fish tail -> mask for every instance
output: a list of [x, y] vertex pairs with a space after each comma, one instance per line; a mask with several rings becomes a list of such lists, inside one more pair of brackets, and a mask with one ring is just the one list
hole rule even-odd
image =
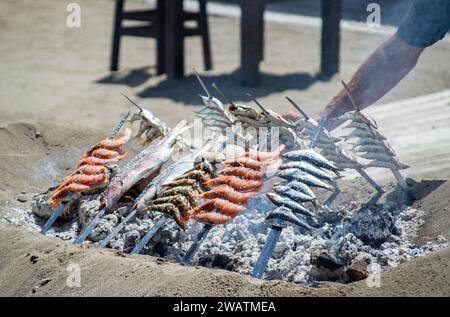
[[182, 120], [174, 127], [170, 133], [167, 138], [167, 141], [171, 144], [175, 143], [178, 137], [186, 131], [191, 128], [191, 125], [188, 125], [186, 120]]

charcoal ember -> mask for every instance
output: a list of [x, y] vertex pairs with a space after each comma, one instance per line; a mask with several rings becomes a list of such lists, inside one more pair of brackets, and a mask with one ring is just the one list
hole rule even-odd
[[289, 250], [289, 246], [286, 243], [282, 242], [280, 243], [278, 243], [275, 247], [272, 254], [272, 258], [277, 259], [278, 259], [284, 256], [287, 251]]
[[155, 252], [158, 256], [163, 257], [167, 255], [169, 250], [167, 244], [161, 241], [159, 241], [159, 242], [155, 244], [153, 248], [153, 252]]
[[353, 260], [351, 264], [347, 269], [346, 273], [348, 278], [348, 282], [353, 282], [363, 280], [367, 278], [369, 274], [368, 269], [371, 262], [370, 258], [366, 257], [361, 257], [363, 258], [358, 258]]
[[311, 273], [318, 281], [339, 281], [343, 282], [347, 280], [347, 276], [345, 272], [345, 266], [340, 259], [334, 256], [330, 252], [317, 250], [311, 254], [311, 262], [312, 266]]
[[374, 246], [378, 246], [387, 241], [391, 235], [396, 232], [395, 225], [395, 220], [390, 210], [378, 207], [376, 208], [368, 208], [360, 211], [354, 214], [350, 221], [351, 226], [349, 231], [362, 241], [367, 244]]
[[95, 216], [98, 213], [100, 205], [100, 198], [99, 196], [95, 197], [89, 196], [81, 196], [78, 211], [79, 223], [81, 228], [84, 228]]
[[[52, 191], [51, 189], [45, 193], [39, 194], [32, 197], [31, 204], [32, 212], [36, 215], [42, 218], [47, 219], [51, 216], [55, 209], [55, 207], [51, 205], [48, 199]], [[76, 213], [78, 209], [79, 205], [79, 199], [71, 199], [65, 206], [62, 212], [58, 218], [58, 221], [67, 222], [71, 220]]]
[[98, 242], [104, 239], [114, 228], [118, 223], [118, 218], [116, 215], [112, 214], [108, 214], [103, 217], [95, 228], [91, 233], [89, 236], [89, 239], [94, 242]]
[[234, 259], [229, 256], [225, 254], [206, 254], [198, 258], [198, 264], [205, 267], [223, 269], [231, 271], [235, 270], [235, 266], [236, 264]]

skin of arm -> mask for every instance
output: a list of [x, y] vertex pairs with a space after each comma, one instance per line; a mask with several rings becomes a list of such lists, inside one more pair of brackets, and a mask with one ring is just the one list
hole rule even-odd
[[[365, 62], [360, 66], [349, 83], [347, 84], [355, 101], [361, 110], [371, 105], [381, 98], [399, 83], [415, 66], [424, 48], [415, 47], [408, 44], [401, 39], [397, 35], [393, 35], [373, 52]], [[324, 110], [312, 116], [313, 118], [318, 119], [323, 116], [330, 118], [337, 117], [349, 111], [355, 110], [352, 105], [345, 90], [344, 89], [339, 92], [325, 108]], [[284, 116], [289, 119], [301, 119], [300, 115], [289, 112]], [[330, 122], [326, 127], [330, 130], [335, 128]]]
[[[360, 109], [361, 110], [371, 105], [380, 99], [400, 82], [416, 65], [420, 56], [424, 50], [424, 48], [415, 47], [408, 44], [395, 35], [390, 38], [374, 51], [368, 59], [362, 64], [348, 84], [351, 93]], [[336, 117], [354, 109], [344, 88], [339, 93], [318, 116]]]

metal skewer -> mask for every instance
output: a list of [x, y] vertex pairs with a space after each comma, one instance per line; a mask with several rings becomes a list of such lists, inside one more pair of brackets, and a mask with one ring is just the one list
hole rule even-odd
[[221, 89], [214, 83], [213, 82], [212, 86], [221, 96], [223, 98], [231, 105], [234, 107], [237, 107], [231, 99], [229, 99]]
[[195, 75], [197, 78], [197, 79], [205, 92], [206, 93], [208, 98], [212, 98], [212, 96], [209, 91], [201, 77], [194, 68], [193, 70]]
[[261, 109], [263, 113], [267, 115], [268, 113], [268, 112], [254, 97], [249, 93], [247, 93], [247, 96], [251, 98], [257, 106]]
[[307, 121], [311, 118], [290, 98], [286, 96], [285, 97], [298, 112], [304, 117], [305, 121]]
[[[190, 162], [194, 162], [197, 157], [201, 156], [202, 153], [210, 149], [214, 143], [214, 139], [211, 139], [206, 142], [204, 146], [198, 150], [188, 155], [180, 161], [175, 163], [167, 169], [171, 169], [166, 177], [164, 177], [159, 181], [152, 184], [156, 195], [156, 187], [158, 187], [163, 183], [176, 177], [181, 175], [191, 169], [193, 165], [190, 164]], [[159, 230], [161, 228], [169, 221], [170, 217], [164, 214], [163, 214], [156, 224], [148, 231], [134, 248], [131, 252], [131, 254], [137, 254], [141, 252], [143, 248], [147, 245]], [[178, 168], [182, 163], [187, 165], [182, 169]], [[112, 238], [111, 237], [105, 238], [107, 244]], [[136, 213], [137, 209], [132, 210]], [[172, 173], [172, 171], [176, 171], [176, 173]], [[122, 225], [120, 229], [123, 227], [122, 223], [119, 225]], [[106, 243], [102, 241], [104, 245]]]
[[[277, 217], [275, 221], [271, 226], [271, 228], [265, 244], [262, 249], [257, 261], [252, 272], [251, 276], [255, 278], [261, 278], [265, 272], [268, 262], [272, 255], [278, 241], [284, 228], [283, 224], [285, 221]], [[326, 117], [322, 117], [311, 141], [309, 147], [311, 149], [313, 149], [326, 123]], [[290, 209], [283, 207], [278, 207], [274, 212], [281, 209]]]
[[141, 107], [127, 96], [122, 92], [120, 93], [130, 102], [136, 107], [141, 111], [139, 112], [143, 112], [143, 108]]
[[[43, 234], [47, 233], [48, 231], [52, 226], [58, 217], [59, 217], [68, 201], [73, 197], [74, 193], [70, 192], [66, 198], [66, 201], [60, 203], [47, 221], [42, 228], [40, 232]], [[130, 114], [130, 112], [128, 112], [119, 122], [113, 131], [109, 138], [110, 139], [114, 138], [118, 133], [121, 129], [127, 120]]]

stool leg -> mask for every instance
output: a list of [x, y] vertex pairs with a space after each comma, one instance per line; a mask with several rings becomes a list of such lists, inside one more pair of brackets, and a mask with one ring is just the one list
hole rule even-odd
[[157, 51], [157, 75], [161, 75], [165, 73], [165, 43], [164, 39], [165, 37], [164, 28], [164, 24], [165, 0], [157, 0], [157, 17], [155, 22], [155, 26], [157, 35], [156, 41]]
[[204, 66], [205, 70], [211, 70], [212, 68], [212, 62], [210, 42], [209, 38], [209, 34], [208, 19], [206, 9], [206, 0], [199, 0], [199, 5], [200, 9], [199, 14], [200, 14], [199, 23], [200, 32], [201, 32], [203, 50], [204, 60]]
[[120, 47], [121, 27], [123, 7], [124, 0], [116, 0], [114, 23], [112, 50], [110, 69], [112, 71], [117, 71], [118, 69], [119, 55]]

